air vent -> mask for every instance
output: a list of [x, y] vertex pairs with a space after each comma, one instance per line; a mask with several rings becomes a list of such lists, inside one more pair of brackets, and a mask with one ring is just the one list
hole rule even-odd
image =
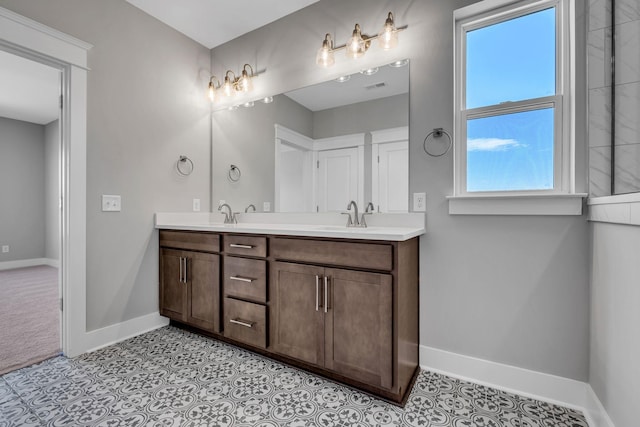
[[382, 88], [386, 86], [386, 84], [385, 82], [381, 82], [369, 86], [365, 86], [365, 89], [368, 90]]

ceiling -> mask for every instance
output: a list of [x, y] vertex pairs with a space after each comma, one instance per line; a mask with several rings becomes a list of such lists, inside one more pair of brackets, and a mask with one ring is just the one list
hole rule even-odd
[[56, 69], [28, 59], [0, 50], [0, 117], [30, 122], [44, 125], [58, 118], [59, 110], [60, 80], [60, 71]]
[[210, 49], [225, 43], [241, 35], [256, 29], [314, 3], [320, 0], [236, 0], [223, 2], [210, 0], [126, 0], [131, 4]]

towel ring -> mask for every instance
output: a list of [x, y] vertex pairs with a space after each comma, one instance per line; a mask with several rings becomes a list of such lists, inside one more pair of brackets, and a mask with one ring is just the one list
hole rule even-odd
[[228, 173], [228, 178], [230, 182], [234, 183], [239, 181], [241, 176], [241, 172], [239, 168], [235, 165], [231, 164]]
[[176, 168], [178, 173], [183, 176], [188, 176], [192, 173], [194, 169], [194, 165], [191, 159], [190, 160], [187, 156], [181, 155], [176, 163]]
[[[426, 153], [430, 156], [435, 157], [440, 157], [448, 153], [452, 146], [452, 139], [449, 133], [442, 128], [435, 128], [429, 133], [428, 133], [424, 140], [423, 144], [423, 148]], [[427, 148], [427, 144], [429, 137], [433, 136], [432, 140], [436, 138], [441, 138], [443, 134], [447, 136], [448, 140], [448, 144], [447, 149], [443, 152], [439, 154], [434, 154], [430, 152]]]

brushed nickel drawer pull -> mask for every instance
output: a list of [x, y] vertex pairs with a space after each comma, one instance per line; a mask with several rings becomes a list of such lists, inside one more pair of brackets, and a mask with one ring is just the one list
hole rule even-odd
[[254, 323], [255, 322], [245, 322], [241, 320], [231, 319], [229, 321], [234, 324], [240, 325], [245, 327], [252, 328]]
[[319, 277], [317, 274], [315, 277], [315, 286], [316, 284], [315, 293], [315, 310], [318, 311], [319, 311], [319, 294], [318, 296], [319, 290]]
[[248, 278], [237, 276], [230, 276], [229, 279], [232, 280], [244, 282], [249, 283], [253, 282], [255, 279]]
[[184, 283], [183, 276], [183, 257], [179, 257], [179, 281], [180, 283]]
[[184, 260], [184, 283], [187, 284], [188, 280], [188, 262], [189, 258], [185, 257]]
[[249, 245], [239, 244], [231, 243], [230, 246], [232, 248], [252, 249], [255, 247], [253, 245]]
[[324, 278], [324, 312], [327, 313], [328, 311], [328, 278], [326, 275]]

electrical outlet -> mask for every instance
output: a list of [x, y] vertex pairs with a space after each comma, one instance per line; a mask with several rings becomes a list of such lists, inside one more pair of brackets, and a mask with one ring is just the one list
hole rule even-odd
[[9, 251], [9, 245], [3, 245], [2, 248], [2, 253], [8, 253]]
[[426, 193], [413, 193], [413, 210], [416, 212], [425, 212], [426, 210]]
[[270, 202], [263, 202], [263, 211], [265, 212], [269, 212], [271, 211], [271, 207]]
[[105, 212], [109, 211], [112, 212], [117, 212], [121, 211], [121, 195], [102, 195], [102, 211]]
[[201, 208], [200, 199], [196, 198], [195, 198], [193, 200], [193, 211], [195, 212], [199, 212]]

